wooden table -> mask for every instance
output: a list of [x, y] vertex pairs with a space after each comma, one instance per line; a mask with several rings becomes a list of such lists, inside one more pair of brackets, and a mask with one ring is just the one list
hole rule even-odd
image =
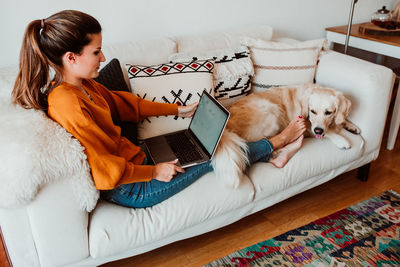
[[[388, 56], [400, 59], [400, 36], [383, 36], [362, 34], [358, 31], [361, 24], [354, 24], [351, 29], [349, 41], [349, 46], [372, 52], [378, 54], [378, 63], [383, 63], [383, 56]], [[400, 124], [400, 83], [399, 83], [391, 120], [388, 138], [387, 149], [392, 150], [394, 147]], [[347, 30], [347, 26], [339, 26], [335, 27], [326, 28], [326, 35], [330, 48], [333, 48], [333, 43], [345, 44]]]

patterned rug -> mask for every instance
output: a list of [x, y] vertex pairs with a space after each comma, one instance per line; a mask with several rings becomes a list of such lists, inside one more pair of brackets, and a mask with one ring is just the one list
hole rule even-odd
[[315, 221], [309, 224], [287, 232], [281, 235], [246, 248], [220, 259], [210, 263], [207, 266], [319, 266], [400, 266], [400, 195], [392, 190]]

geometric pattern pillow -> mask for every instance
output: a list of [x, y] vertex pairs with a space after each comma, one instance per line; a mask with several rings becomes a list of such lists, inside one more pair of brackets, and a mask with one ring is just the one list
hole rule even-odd
[[326, 39], [320, 39], [308, 41], [290, 43], [266, 41], [246, 37], [241, 40], [242, 44], [249, 47], [255, 71], [255, 74], [252, 81], [252, 88], [254, 92], [262, 91], [270, 87], [275, 86], [290, 85], [308, 83], [312, 83], [314, 79], [318, 60], [321, 53], [326, 47]]
[[[139, 97], [153, 102], [172, 103], [179, 103], [183, 105], [191, 104], [199, 100], [201, 93], [205, 90], [212, 94], [212, 89], [213, 85], [212, 78], [212, 72], [214, 68], [214, 62], [208, 61], [203, 61], [183, 63], [169, 63], [151, 66], [146, 66], [126, 64], [126, 68], [133, 93]], [[190, 118], [184, 118], [176, 116], [157, 116], [150, 117], [142, 121], [138, 124], [138, 139], [141, 140], [162, 134], [168, 133], [184, 129], [188, 127], [190, 122]]]
[[170, 62], [177, 62], [190, 61], [195, 62], [199, 60], [214, 60], [215, 66], [213, 73], [214, 81], [214, 96], [223, 106], [228, 106], [242, 97], [249, 94], [251, 91], [251, 79], [254, 74], [253, 64], [250, 57], [250, 53], [248, 48], [244, 46], [238, 46], [240, 47], [229, 48], [210, 51], [194, 52], [184, 52], [171, 55], [169, 59]]

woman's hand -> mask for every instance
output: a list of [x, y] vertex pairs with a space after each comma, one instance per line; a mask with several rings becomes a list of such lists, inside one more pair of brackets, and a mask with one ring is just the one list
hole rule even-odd
[[164, 182], [169, 182], [177, 172], [179, 172], [183, 173], [184, 169], [178, 166], [175, 165], [178, 161], [176, 158], [176, 160], [168, 162], [156, 164], [154, 169], [153, 172], [153, 179], [155, 179]]
[[178, 106], [178, 116], [182, 117], [186, 117], [187, 118], [192, 117], [198, 106], [199, 102], [198, 101], [190, 105], [184, 106]]

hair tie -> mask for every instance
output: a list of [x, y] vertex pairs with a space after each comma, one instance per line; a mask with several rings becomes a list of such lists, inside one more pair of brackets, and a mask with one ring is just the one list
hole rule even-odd
[[43, 30], [44, 26], [44, 19], [41, 19], [41, 27]]

